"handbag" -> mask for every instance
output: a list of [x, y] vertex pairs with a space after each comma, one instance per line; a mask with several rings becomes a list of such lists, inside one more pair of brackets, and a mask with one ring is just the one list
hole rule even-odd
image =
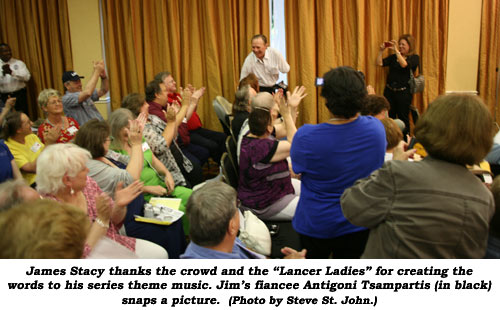
[[271, 236], [269, 231], [267, 227], [262, 220], [261, 220], [250, 211], [244, 211], [243, 220], [240, 224], [240, 231], [239, 238], [243, 243], [246, 247], [260, 254], [267, 256], [271, 255]]
[[416, 78], [414, 75], [410, 67], [410, 79], [408, 83], [409, 83], [410, 88], [410, 92], [413, 94], [421, 92], [423, 92], [425, 85], [425, 79], [423, 75], [421, 74], [419, 74]]

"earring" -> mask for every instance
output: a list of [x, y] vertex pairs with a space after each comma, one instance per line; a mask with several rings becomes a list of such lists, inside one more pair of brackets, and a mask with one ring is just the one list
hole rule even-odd
[[75, 192], [74, 191], [72, 187], [70, 187], [70, 194], [73, 195], [74, 195]]

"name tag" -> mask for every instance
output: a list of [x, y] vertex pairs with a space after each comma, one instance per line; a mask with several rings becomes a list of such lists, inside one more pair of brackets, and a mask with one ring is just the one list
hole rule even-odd
[[41, 144], [37, 142], [35, 142], [35, 144], [31, 147], [31, 151], [35, 153], [38, 152], [41, 147]]
[[150, 149], [150, 148], [147, 142], [144, 142], [142, 145], [142, 151], [144, 152]]
[[119, 161], [120, 155], [119, 153], [114, 152], [110, 151], [112, 152], [108, 152], [107, 156], [111, 157], [113, 160], [118, 161]]
[[68, 128], [67, 131], [69, 134], [73, 135], [79, 130], [74, 126], [72, 126]]

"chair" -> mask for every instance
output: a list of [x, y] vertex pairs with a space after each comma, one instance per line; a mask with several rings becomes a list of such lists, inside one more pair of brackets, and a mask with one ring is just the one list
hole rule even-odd
[[223, 128], [225, 134], [227, 135], [231, 135], [229, 122], [228, 121], [228, 114], [223, 106], [217, 99], [217, 98], [221, 96], [217, 96], [217, 97], [213, 102], [213, 106], [216, 114]]
[[222, 171], [224, 178], [225, 182], [230, 185], [237, 190], [239, 181], [238, 176], [232, 164], [228, 154], [226, 151], [222, 156], [221, 159], [221, 163]]
[[216, 96], [216, 99], [219, 103], [224, 109], [227, 115], [231, 115], [232, 113], [232, 103], [231, 103], [226, 99], [222, 96]]
[[239, 177], [239, 167], [237, 159], [237, 146], [235, 142], [234, 141], [233, 137], [229, 136], [228, 136], [226, 140], [226, 148], [227, 152], [232, 164], [237, 176]]

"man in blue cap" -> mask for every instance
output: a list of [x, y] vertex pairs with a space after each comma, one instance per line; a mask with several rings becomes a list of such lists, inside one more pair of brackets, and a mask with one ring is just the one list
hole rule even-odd
[[[94, 69], [92, 74], [84, 89], [82, 87], [81, 78], [85, 78], [72, 71], [67, 71], [63, 73], [62, 79], [66, 92], [62, 98], [65, 115], [73, 118], [78, 122], [80, 126], [89, 120], [94, 119], [104, 120], [102, 116], [97, 109], [94, 103], [96, 101], [102, 96], [108, 92], [109, 88], [109, 82], [106, 75], [104, 63], [103, 61], [97, 61], [93, 63]], [[95, 89], [99, 78], [101, 79], [101, 88], [98, 90]]]

